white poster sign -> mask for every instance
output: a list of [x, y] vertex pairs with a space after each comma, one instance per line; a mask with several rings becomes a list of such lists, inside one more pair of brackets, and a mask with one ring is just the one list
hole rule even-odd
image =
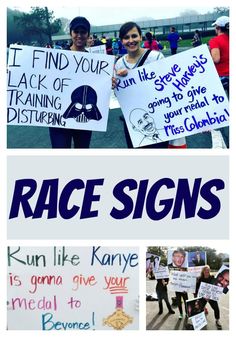
[[201, 297], [209, 299], [216, 301], [219, 301], [220, 296], [223, 292], [223, 287], [221, 287], [214, 285], [203, 282], [201, 282], [200, 287], [198, 293], [198, 297]]
[[129, 71], [128, 76], [117, 78], [117, 83], [116, 94], [123, 112], [134, 147], [139, 147], [179, 138], [205, 131], [229, 125], [229, 115], [228, 100], [216, 70], [210, 54], [207, 45], [203, 45], [178, 54], [134, 69]]
[[204, 266], [199, 266], [195, 267], [189, 267], [187, 268], [188, 272], [192, 273], [197, 277], [199, 277], [201, 274], [202, 270]]
[[166, 266], [159, 266], [158, 270], [154, 273], [155, 277], [155, 279], [162, 279], [169, 278], [169, 268]]
[[206, 317], [204, 312], [202, 312], [196, 315], [191, 318], [194, 329], [195, 330], [201, 330], [205, 325], [206, 327], [207, 323]]
[[172, 270], [170, 273], [169, 288], [173, 290], [173, 291], [182, 292], [186, 292], [193, 293], [195, 292], [196, 284], [196, 276], [192, 273], [187, 272], [177, 271]]
[[7, 119], [9, 125], [26, 125], [102, 131], [106, 131], [109, 108], [109, 103], [111, 91], [111, 82], [113, 71], [114, 57], [103, 54], [93, 54], [81, 52], [25, 46], [15, 45], [11, 45], [9, 50], [8, 67], [8, 86]]
[[106, 46], [104, 43], [103, 45], [88, 47], [85, 49], [90, 53], [106, 54]]
[[131, 330], [138, 329], [138, 310], [137, 306], [139, 286], [138, 275], [138, 250], [135, 246], [131, 248], [123, 247], [106, 247], [95, 246], [91, 247], [8, 247], [8, 274], [7, 278], [8, 292], [8, 330], [119, 330], [126, 329]]

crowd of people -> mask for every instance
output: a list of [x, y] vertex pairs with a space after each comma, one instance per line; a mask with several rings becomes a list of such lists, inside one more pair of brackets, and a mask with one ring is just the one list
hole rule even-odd
[[[170, 279], [169, 277], [165, 277], [157, 276], [158, 272], [157, 267], [155, 270], [156, 277], [153, 271], [149, 267], [146, 273], [147, 278], [152, 279], [156, 279], [156, 291], [159, 308], [158, 316], [163, 314], [163, 300], [165, 301], [167, 309], [167, 313], [172, 314], [176, 314], [172, 307], [176, 305], [179, 312], [179, 319], [183, 318], [185, 312], [186, 323], [188, 318], [202, 312], [208, 315], [207, 302], [213, 310], [216, 327], [220, 330], [222, 329], [222, 325], [220, 321], [220, 309], [218, 301], [212, 299], [207, 297], [198, 297], [199, 290], [202, 282], [203, 283], [209, 284], [223, 288], [222, 294], [226, 294], [229, 289], [229, 268], [223, 264], [218, 273], [213, 274], [209, 265], [206, 264], [206, 252], [202, 252], [198, 251], [189, 253], [180, 248], [172, 251], [168, 251], [167, 265], [169, 272], [174, 271], [179, 271], [183, 273], [188, 272], [188, 267], [193, 265], [199, 270], [201, 270], [199, 276], [196, 276], [196, 285], [194, 294], [190, 294], [186, 291], [175, 291], [174, 293], [175, 297], [171, 297], [173, 302], [171, 306], [168, 294], [168, 286]], [[161, 259], [159, 256], [159, 264], [163, 266], [161, 263]], [[191, 299], [189, 301], [189, 294]], [[149, 253], [153, 257], [149, 252]]]
[[[90, 23], [86, 18], [81, 16], [75, 18], [71, 21], [69, 26], [70, 30], [71, 42], [61, 44], [57, 42], [53, 47], [57, 49], [65, 49], [73, 51], [88, 52], [87, 48], [102, 45], [106, 45], [106, 54], [111, 54], [116, 56], [115, 69], [114, 77], [112, 83], [113, 89], [116, 85], [116, 76], [126, 76], [130, 69], [140, 67], [144, 64], [148, 64], [164, 58], [162, 51], [163, 46], [159, 40], [151, 32], [147, 32], [144, 40], [140, 26], [134, 22], [127, 22], [120, 27], [119, 38], [107, 38], [103, 36], [99, 39], [96, 34], [91, 34]], [[228, 96], [229, 94], [229, 17], [224, 16], [219, 18], [213, 23], [217, 36], [209, 41], [209, 48], [219, 76]], [[164, 141], [160, 142], [158, 130], [153, 121], [148, 114], [143, 111], [136, 111], [139, 115], [139, 119], [142, 120], [142, 130], [138, 130], [144, 134], [141, 146], [150, 148], [187, 148], [185, 136], [168, 142]], [[52, 148], [71, 148], [73, 139], [75, 148], [89, 148], [92, 132], [90, 131], [55, 128], [49, 128], [51, 142]], [[170, 32], [167, 37], [172, 55], [177, 54], [178, 43], [182, 39], [174, 27], [170, 27]], [[222, 133], [227, 149], [229, 146], [229, 128], [225, 127], [218, 130]], [[202, 43], [200, 33], [197, 29], [193, 37], [192, 45], [195, 47]], [[123, 119], [126, 142], [128, 149], [133, 147], [125, 121]], [[145, 145], [145, 140], [149, 144], [152, 138], [152, 145]], [[140, 126], [133, 125], [135, 129], [140, 129]], [[45, 46], [51, 48], [50, 43]]]

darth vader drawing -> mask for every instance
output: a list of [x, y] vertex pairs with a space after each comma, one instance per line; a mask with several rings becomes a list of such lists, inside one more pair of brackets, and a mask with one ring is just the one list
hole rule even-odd
[[72, 92], [71, 97], [71, 103], [63, 115], [64, 119], [71, 118], [75, 118], [77, 122], [80, 122], [85, 123], [90, 121], [88, 120], [95, 120], [99, 121], [102, 117], [102, 116], [97, 106], [97, 95], [95, 90], [91, 87], [87, 85], [84, 85], [77, 88]]

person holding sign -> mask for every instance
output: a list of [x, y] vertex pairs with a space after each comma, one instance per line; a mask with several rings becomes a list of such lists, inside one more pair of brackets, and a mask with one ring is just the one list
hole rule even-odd
[[[66, 129], [60, 128], [54, 128], [50, 127], [49, 130], [52, 148], [71, 148], [72, 139], [73, 140], [75, 148], [89, 148], [92, 132], [87, 130]], [[72, 51], [87, 52], [86, 48], [87, 42], [90, 32], [90, 24], [88, 20], [84, 17], [78, 16], [71, 21], [69, 26], [70, 30], [70, 34], [72, 39], [72, 45], [68, 48]]]
[[[183, 300], [185, 310], [186, 318], [187, 316], [187, 309], [186, 302], [188, 299], [188, 293], [186, 291], [182, 292], [177, 291], [175, 292], [176, 298], [176, 300], [179, 312], [179, 319], [182, 319], [183, 317], [182, 298]], [[184, 272], [188, 271], [187, 270], [187, 268], [179, 268], [179, 271]]]
[[159, 313], [157, 314], [161, 315], [163, 312], [163, 305], [162, 301], [164, 300], [168, 309], [169, 314], [175, 314], [175, 312], [171, 307], [168, 297], [167, 284], [168, 286], [169, 279], [157, 279], [156, 290], [159, 306]]
[[[229, 95], [229, 16], [221, 16], [211, 25], [215, 27], [215, 31], [217, 36], [213, 38], [209, 41], [210, 52], [220, 79], [228, 97]], [[225, 142], [228, 149], [229, 147], [229, 127], [219, 128], [221, 132]]]
[[[207, 264], [205, 267], [203, 267], [200, 277], [197, 279], [196, 288], [196, 296], [200, 287], [201, 282], [203, 282], [211, 284], [215, 284], [215, 279], [213, 275], [212, 276], [210, 272], [210, 268]], [[214, 311], [215, 320], [217, 328], [220, 330], [222, 329], [222, 326], [220, 322], [220, 311], [219, 306], [217, 301], [212, 300], [204, 298], [203, 297], [202, 302], [204, 305], [205, 306], [208, 301], [210, 305]]]
[[[127, 22], [120, 27], [119, 36], [122, 43], [127, 50], [128, 54], [125, 55], [118, 60], [115, 65], [115, 71], [118, 76], [126, 76], [129, 70], [142, 66], [143, 64], [147, 64], [164, 58], [163, 54], [159, 51], [146, 49], [141, 47], [142, 38], [142, 34], [140, 26], [134, 22]], [[168, 141], [145, 146], [145, 147], [150, 148], [168, 148]], [[126, 124], [125, 125], [125, 135], [128, 149], [133, 147]], [[143, 122], [145, 132], [147, 133], [151, 125], [149, 122], [150, 121], [146, 122], [145, 115], [143, 118], [144, 124]]]
[[[147, 49], [141, 47], [142, 39], [142, 34], [140, 26], [134, 22], [127, 22], [121, 26], [119, 33], [120, 40], [126, 49], [128, 53], [122, 57], [116, 62], [115, 66], [116, 76], [126, 76], [129, 70], [140, 67], [143, 65], [151, 63], [164, 58], [164, 55], [160, 51]], [[158, 126], [156, 126], [150, 114], [142, 109], [135, 109], [131, 114], [129, 118], [132, 128], [136, 131], [142, 133], [143, 137], [140, 145], [144, 148], [186, 148], [186, 142], [185, 137], [183, 137], [173, 141], [162, 141], [159, 137]], [[128, 129], [126, 124], [124, 124], [124, 128], [127, 146], [129, 148], [133, 148]], [[150, 137], [153, 142], [150, 146]], [[113, 81], [113, 87], [115, 87], [115, 81]], [[145, 141], [147, 141], [149, 145], [145, 145]]]

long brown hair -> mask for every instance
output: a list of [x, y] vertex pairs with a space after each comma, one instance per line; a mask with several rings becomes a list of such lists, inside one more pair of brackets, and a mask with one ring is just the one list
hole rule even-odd
[[205, 265], [202, 269], [201, 273], [200, 278], [204, 278], [204, 273], [206, 269], [209, 269], [209, 274], [211, 270], [209, 265]]

